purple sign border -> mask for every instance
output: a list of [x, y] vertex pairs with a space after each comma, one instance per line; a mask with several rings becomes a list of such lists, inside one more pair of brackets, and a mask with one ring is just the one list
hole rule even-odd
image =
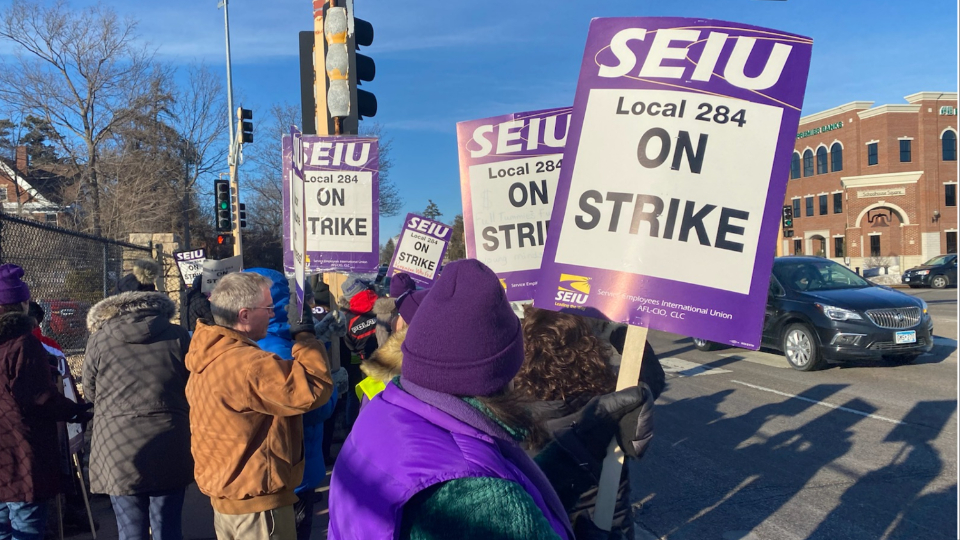
[[[544, 131], [540, 132], [537, 148], [530, 150], [522, 150], [505, 155], [497, 154], [493, 151], [485, 156], [477, 158], [471, 157], [467, 146], [473, 137], [473, 133], [478, 126], [493, 125], [511, 121], [566, 115], [569, 125], [572, 107], [555, 108], [509, 114], [457, 123], [457, 131], [462, 203], [464, 223], [465, 246], [467, 258], [476, 258], [475, 245], [476, 232], [473, 227], [474, 215], [470, 191], [469, 170], [472, 166], [543, 155], [562, 154], [564, 150], [543, 145]], [[508, 301], [527, 301], [532, 299], [538, 278], [540, 274], [540, 269], [509, 272], [499, 272], [497, 276], [503, 280]], [[524, 134], [529, 132], [529, 126], [525, 126], [520, 132], [523, 140], [528, 139]], [[567, 135], [569, 138], [570, 130], [568, 125]]]
[[[770, 274], [776, 247], [780, 217], [806, 83], [812, 49], [811, 38], [760, 27], [707, 19], [649, 17], [645, 18], [604, 18], [591, 21], [575, 97], [573, 117], [541, 271], [535, 306], [548, 309], [558, 309], [555, 298], [561, 273], [590, 276], [592, 292], [604, 286], [629, 291], [639, 296], [666, 300], [679, 305], [703, 306], [731, 315], [731, 319], [703, 316], [678, 308], [670, 308], [671, 316], [654, 315], [640, 310], [637, 298], [601, 298], [591, 295], [582, 314], [753, 349], [759, 348]], [[652, 277], [557, 263], [556, 254], [578, 149], [590, 90], [595, 88], [660, 89], [678, 86], [689, 92], [723, 96], [780, 107], [783, 112], [761, 227], [749, 295], [745, 295], [703, 286]], [[733, 38], [740, 36], [761, 37], [744, 71], [758, 74], [757, 57], [765, 62], [775, 41], [789, 42], [793, 48], [779, 81], [761, 94], [737, 87], [714, 76], [709, 81], [641, 80], [634, 78], [602, 78], [597, 75], [597, 64], [618, 65], [609, 47], [611, 37], [621, 29], [636, 27], [657, 30], [671, 28], [722, 30]], [[643, 41], [631, 40], [628, 46], [641, 60], [649, 49], [652, 39]], [[721, 58], [716, 67], [718, 73], [725, 66], [725, 58]], [[702, 49], [703, 41], [689, 48]], [[772, 33], [781, 39], [770, 39]]]
[[[401, 271], [393, 269], [401, 245], [404, 237], [404, 232], [408, 230], [413, 231], [419, 234], [425, 234], [429, 236], [433, 236], [445, 241], [444, 247], [441, 250], [437, 268], [432, 279], [428, 279], [416, 274], [407, 273], [420, 288], [431, 288], [440, 272], [444, 257], [449, 247], [452, 236], [452, 227], [441, 222], [413, 213], [408, 213], [405, 218], [394, 252], [388, 267], [387, 275], [392, 276]], [[445, 234], [441, 237], [423, 232], [413, 227], [409, 226], [411, 219], [415, 217], [425, 222], [446, 228]]]

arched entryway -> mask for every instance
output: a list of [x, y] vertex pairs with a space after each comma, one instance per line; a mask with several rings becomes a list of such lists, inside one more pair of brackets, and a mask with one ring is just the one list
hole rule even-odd
[[859, 223], [864, 237], [864, 256], [874, 258], [896, 258], [904, 253], [902, 243], [902, 224], [907, 223], [898, 207], [890, 206], [877, 206], [868, 209], [862, 213]]
[[827, 240], [823, 236], [819, 235], [815, 235], [810, 238], [811, 246], [811, 250], [810, 255], [826, 258], [828, 256], [827, 251]]

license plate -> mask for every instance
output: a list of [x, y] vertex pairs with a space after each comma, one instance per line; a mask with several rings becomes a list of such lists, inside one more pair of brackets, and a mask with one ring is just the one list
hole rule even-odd
[[895, 333], [895, 344], [903, 344], [916, 343], [916, 331], [901, 331]]
[[904, 280], [904, 282], [908, 282], [912, 279], [909, 277], [905, 277]]

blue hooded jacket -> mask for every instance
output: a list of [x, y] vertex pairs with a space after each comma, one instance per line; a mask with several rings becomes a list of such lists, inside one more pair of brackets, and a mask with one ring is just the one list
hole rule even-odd
[[[285, 359], [292, 359], [292, 349], [293, 343], [286, 310], [290, 300], [290, 290], [288, 281], [283, 274], [274, 270], [258, 268], [244, 270], [267, 277], [272, 283], [270, 290], [275, 309], [269, 323], [267, 336], [257, 342], [261, 349], [276, 354]], [[295, 494], [314, 489], [320, 485], [326, 476], [326, 470], [322, 452], [323, 424], [332, 414], [339, 395], [335, 387], [329, 402], [322, 406], [303, 415], [303, 425], [305, 456], [305, 466], [303, 480], [295, 490]]]

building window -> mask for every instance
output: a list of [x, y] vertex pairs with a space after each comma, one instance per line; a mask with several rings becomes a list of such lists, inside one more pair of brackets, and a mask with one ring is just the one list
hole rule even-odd
[[8, 200], [8, 196], [7, 187], [3, 186], [5, 187], [0, 187], [0, 202], [7, 202]]
[[800, 239], [794, 239], [793, 245], [794, 249], [794, 255], [801, 255], [803, 254], [802, 245], [802, 240]]
[[801, 172], [801, 168], [800, 161], [801, 163], [800, 153], [794, 152], [791, 160], [790, 179], [796, 179], [800, 178]]
[[844, 237], [834, 237], [834, 258], [842, 258], [845, 256], [844, 251]]
[[957, 253], [957, 231], [950, 231], [946, 233], [946, 253]]
[[813, 161], [813, 152], [807, 148], [803, 155], [803, 176], [806, 177], [812, 176], [814, 174]]
[[55, 213], [46, 213], [45, 216], [45, 222], [51, 224], [56, 224], [57, 222], [57, 214]]
[[827, 149], [821, 146], [817, 149], [816, 158], [816, 162], [817, 174], [824, 174], [828, 172], [827, 165], [828, 161], [827, 156]]
[[867, 144], [868, 164], [870, 166], [878, 164], [878, 143], [873, 143]]
[[828, 195], [819, 195], [819, 215], [828, 215]]
[[843, 207], [843, 193], [833, 193], [833, 202], [834, 210], [833, 210], [835, 214], [842, 213]]
[[814, 216], [814, 200], [812, 196], [810, 197], [806, 197], [805, 201], [806, 203], [806, 216]]
[[840, 142], [832, 144], [830, 153], [831, 155], [831, 172], [842, 171], [843, 167], [843, 150]]
[[801, 213], [800, 200], [799, 198], [796, 198], [792, 200], [793, 206], [793, 213], [794, 219], [801, 217]]
[[880, 235], [870, 235], [870, 257], [879, 257], [881, 252], [880, 243]]
[[900, 162], [911, 162], [911, 140], [899, 140], [900, 154]]
[[944, 184], [945, 202], [945, 206], [952, 207], [956, 207], [956, 184]]
[[956, 161], [957, 141], [956, 133], [952, 131], [948, 130], [943, 133], [942, 140], [942, 157], [943, 161]]

